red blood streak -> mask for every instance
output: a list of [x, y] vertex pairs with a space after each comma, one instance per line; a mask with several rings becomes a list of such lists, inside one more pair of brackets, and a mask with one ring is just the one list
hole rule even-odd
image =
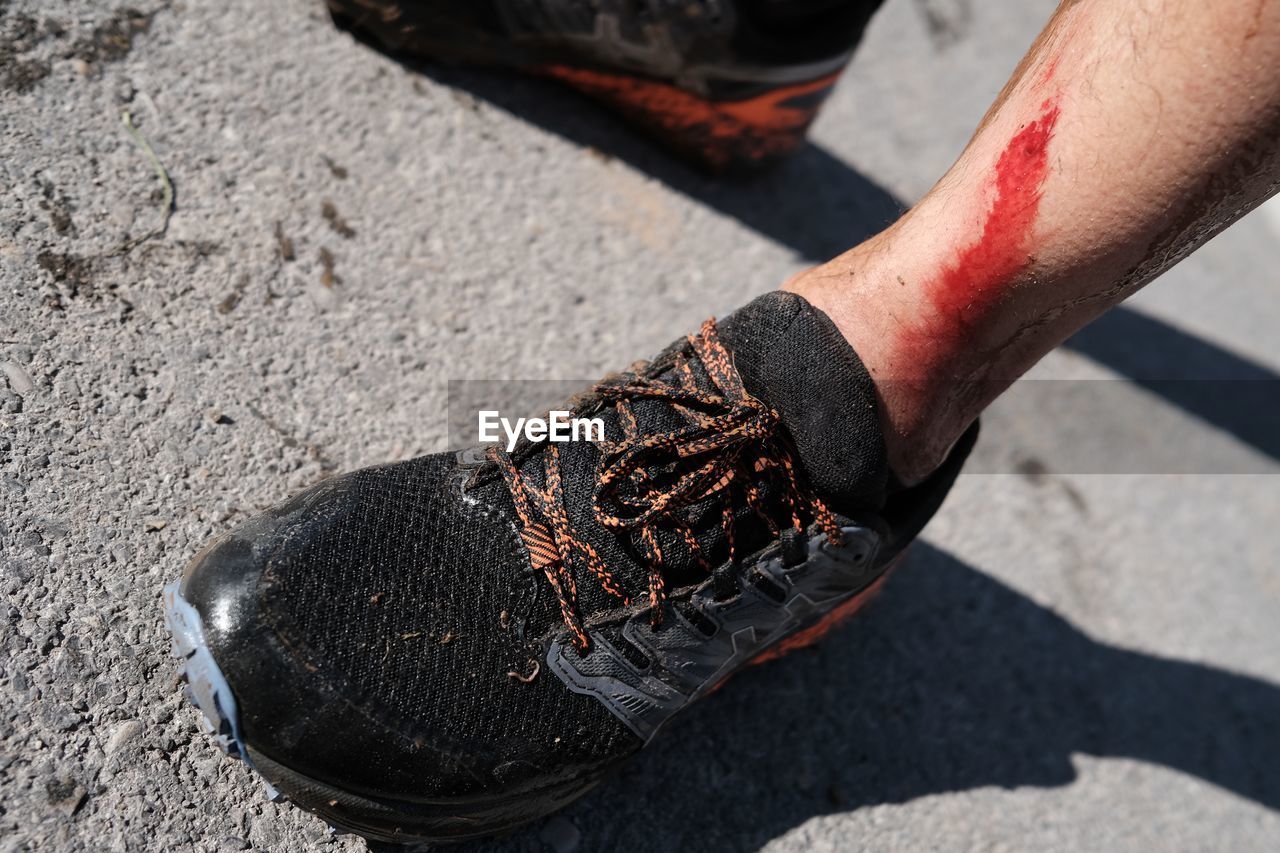
[[946, 339], [960, 335], [1000, 299], [1013, 279], [1028, 263], [1027, 244], [1037, 217], [1043, 184], [1049, 168], [1048, 150], [1060, 109], [1054, 100], [1043, 103], [1041, 117], [1019, 130], [998, 158], [994, 174], [993, 198], [978, 241], [960, 251], [953, 262], [946, 266], [927, 290], [939, 314], [938, 320], [944, 327], [937, 336]]

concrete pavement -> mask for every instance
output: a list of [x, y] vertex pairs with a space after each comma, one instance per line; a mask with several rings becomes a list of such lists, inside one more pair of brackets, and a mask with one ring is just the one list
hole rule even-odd
[[[412, 71], [335, 31], [316, 2], [137, 0], [134, 11], [96, 0], [12, 0], [0, 4], [0, 576], [5, 613], [0, 674], [0, 849], [365, 850], [289, 806], [266, 803], [253, 776], [215, 751], [179, 694], [158, 611], [160, 588], [210, 535], [325, 474], [443, 448], [447, 379], [591, 377], [620, 366], [875, 231], [946, 169], [1053, 5], [1050, 1], [891, 0], [815, 128], [813, 144], [778, 172], [748, 184], [722, 184], [689, 172], [583, 100], [542, 82], [460, 71]], [[1042, 379], [1121, 378], [1095, 412], [1012, 401], [993, 412], [977, 459], [905, 568], [865, 616], [817, 649], [742, 675], [617, 777], [555, 821], [496, 844], [495, 850], [806, 850], [1268, 850], [1280, 839], [1280, 580], [1276, 433], [1164, 379], [1276, 379], [1280, 213], [1275, 204], [1252, 215], [1037, 370]], [[1140, 456], [1125, 473], [1086, 464], [1104, 450], [1094, 415], [1111, 415], [1119, 440], [1173, 449]], [[125, 110], [171, 176], [177, 203], [165, 234], [130, 246], [164, 222], [162, 182], [119, 118]]]

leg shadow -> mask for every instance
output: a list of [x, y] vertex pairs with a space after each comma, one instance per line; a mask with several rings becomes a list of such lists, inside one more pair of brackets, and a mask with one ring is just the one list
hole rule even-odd
[[1181, 409], [1222, 430], [1275, 459], [1280, 459], [1280, 376], [1262, 365], [1230, 352], [1133, 309], [1118, 306], [1066, 341], [1065, 346], [1102, 364]]

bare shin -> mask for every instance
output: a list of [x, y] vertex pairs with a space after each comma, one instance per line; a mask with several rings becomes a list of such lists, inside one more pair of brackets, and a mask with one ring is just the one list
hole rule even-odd
[[917, 479], [936, 466], [962, 431], [996, 395], [1071, 333], [1170, 267], [1280, 188], [1280, 0], [1076, 0], [1063, 4], [1017, 70], [956, 164], [915, 207], [887, 231], [822, 266], [799, 275], [788, 285], [830, 314], [870, 368], [881, 395], [891, 462], [904, 480]]

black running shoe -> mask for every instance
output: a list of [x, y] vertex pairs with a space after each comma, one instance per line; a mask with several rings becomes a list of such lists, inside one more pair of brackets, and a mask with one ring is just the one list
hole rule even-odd
[[778, 292], [761, 297], [718, 324], [711, 321], [655, 358], [603, 381], [574, 405], [576, 414], [605, 421], [603, 442], [526, 443], [508, 454], [492, 446], [357, 471], [317, 485], [212, 542], [165, 593], [166, 613], [191, 694], [224, 749], [246, 760], [285, 796], [339, 828], [384, 841], [452, 841], [495, 834], [546, 815], [580, 796], [652, 739], [668, 721], [742, 668], [809, 642], [864, 603], [940, 504], [972, 443], [970, 434], [933, 478], [908, 490], [890, 486], [871, 379], [831, 321], [799, 296]]
[[327, 0], [336, 21], [393, 53], [454, 63], [511, 68], [555, 78], [605, 103], [664, 142], [715, 171], [752, 169], [797, 149], [820, 106], [851, 57], [870, 18], [883, 0]]

